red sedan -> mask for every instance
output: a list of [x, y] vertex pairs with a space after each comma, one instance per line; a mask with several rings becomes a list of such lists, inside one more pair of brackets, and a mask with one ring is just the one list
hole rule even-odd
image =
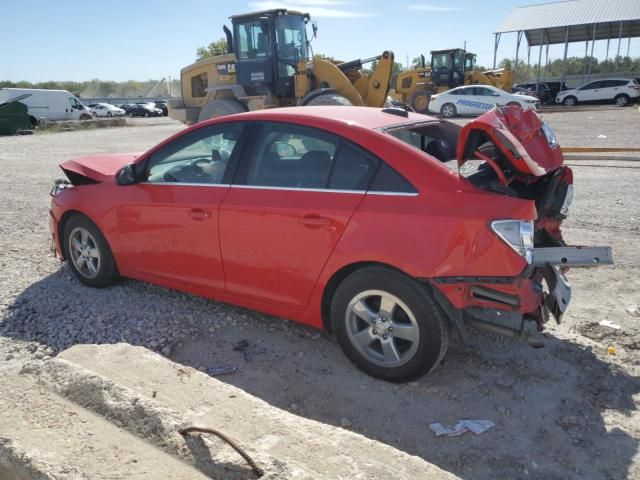
[[480, 309], [516, 311], [542, 328], [551, 313], [559, 321], [569, 302], [571, 289], [556, 264], [566, 267], [612, 263], [609, 247], [567, 248], [559, 231], [572, 199], [573, 179], [550, 128], [532, 111], [513, 106], [493, 110], [462, 128], [445, 121], [400, 110], [359, 107], [295, 107], [244, 113], [199, 123], [175, 135], [143, 154], [103, 155], [68, 161], [61, 165], [69, 181], [58, 182], [52, 191], [50, 217], [55, 249], [84, 284], [104, 288], [123, 276], [185, 291], [302, 322], [335, 333], [346, 355], [366, 373], [395, 382], [415, 378], [433, 369], [446, 354], [451, 327], [466, 341], [468, 324], [525, 339], [526, 333], [477, 319]]

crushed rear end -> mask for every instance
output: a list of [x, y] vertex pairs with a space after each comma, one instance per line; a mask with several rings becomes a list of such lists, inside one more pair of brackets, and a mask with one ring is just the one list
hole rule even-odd
[[[458, 171], [477, 188], [500, 195], [534, 201], [538, 218], [533, 222], [511, 220], [491, 222], [491, 227], [498, 237], [526, 259], [526, 268], [516, 277], [447, 277], [430, 279], [440, 303], [465, 338], [464, 326], [470, 324], [493, 332], [516, 337], [535, 345], [539, 343], [525, 333], [525, 320], [535, 321], [539, 332], [551, 317], [560, 322], [571, 300], [571, 287], [565, 276], [569, 268], [590, 267], [613, 264], [611, 247], [588, 247], [567, 245], [562, 236], [561, 227], [569, 212], [573, 196], [573, 171], [564, 162], [563, 156], [552, 129], [532, 110], [513, 106], [497, 107], [464, 126], [458, 132], [456, 142], [456, 156]], [[488, 321], [481, 311], [487, 309], [509, 311], [521, 314], [523, 320], [518, 330]]]

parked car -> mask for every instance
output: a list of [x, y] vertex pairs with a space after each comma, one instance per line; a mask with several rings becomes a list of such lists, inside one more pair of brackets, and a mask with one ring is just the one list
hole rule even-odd
[[162, 110], [163, 117], [164, 116], [168, 116], [168, 109], [167, 102], [165, 101], [155, 101], [157, 102], [153, 102], [153, 106]]
[[446, 119], [458, 115], [476, 115], [484, 113], [491, 109], [497, 105], [518, 105], [525, 108], [529, 107], [537, 109], [540, 101], [534, 97], [512, 94], [492, 86], [481, 85], [458, 87], [432, 96], [429, 105], [429, 111], [435, 113], [441, 113]]
[[555, 104], [555, 97], [550, 88], [546, 83], [533, 83], [516, 84], [516, 87], [522, 88], [534, 93], [534, 96], [538, 98], [542, 104]]
[[41, 119], [52, 121], [71, 120], [90, 120], [92, 117], [91, 112], [88, 107], [84, 106], [73, 94], [65, 90], [30, 89], [24, 88], [0, 88], [0, 103], [8, 102], [17, 97], [28, 94], [21, 102], [27, 106], [32, 123], [36, 124]]
[[545, 81], [546, 84], [550, 90], [555, 102], [555, 99], [557, 95], [560, 91], [568, 90], [569, 88], [566, 84], [566, 83], [559, 81]]
[[133, 117], [153, 117], [162, 115], [162, 110], [145, 103], [136, 104], [130, 105], [125, 109], [126, 115]]
[[92, 112], [95, 117], [119, 117], [125, 115], [125, 110], [110, 104], [104, 103], [99, 103], [92, 107]]
[[556, 102], [568, 107], [574, 106], [580, 103], [590, 103], [599, 102], [614, 103], [619, 106], [625, 106], [632, 102], [637, 100], [640, 96], [640, 83], [634, 79], [619, 79], [610, 79], [593, 81], [579, 88], [562, 91], [556, 96]]
[[[514, 107], [496, 108], [464, 126], [395, 108], [319, 106], [262, 110], [208, 120], [183, 130], [143, 154], [105, 154], [68, 161], [60, 165], [71, 183], [57, 183], [51, 193], [50, 222], [56, 254], [67, 261], [78, 280], [92, 287], [107, 287], [121, 275], [277, 315], [334, 332], [346, 355], [364, 372], [387, 380], [400, 381], [416, 378], [435, 367], [445, 355], [452, 327], [466, 340], [468, 324], [526, 338], [527, 334], [473, 319], [478, 308], [516, 312], [542, 329], [550, 314], [559, 321], [570, 300], [570, 287], [557, 265], [567, 267], [608, 263], [610, 248], [566, 247], [559, 228], [571, 205], [573, 177], [553, 133], [533, 110]], [[460, 166], [473, 159], [487, 159], [476, 172], [462, 175], [442, 163], [456, 157]]]

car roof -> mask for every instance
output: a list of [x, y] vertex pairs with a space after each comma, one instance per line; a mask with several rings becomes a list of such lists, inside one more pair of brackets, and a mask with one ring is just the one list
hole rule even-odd
[[[287, 107], [254, 111], [223, 117], [238, 119], [241, 115], [243, 120], [265, 120], [295, 122], [297, 121], [315, 123], [320, 120], [325, 124], [356, 126], [372, 129], [377, 129], [409, 123], [424, 122], [440, 122], [437, 118], [407, 111], [407, 116], [385, 112], [385, 109], [355, 106], [302, 106], [300, 107]], [[400, 113], [403, 109], [397, 109]]]

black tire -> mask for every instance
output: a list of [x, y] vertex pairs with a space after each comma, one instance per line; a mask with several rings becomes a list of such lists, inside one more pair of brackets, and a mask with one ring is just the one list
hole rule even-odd
[[457, 110], [454, 104], [449, 103], [445, 103], [441, 108], [440, 112], [444, 118], [451, 118], [457, 116]]
[[79, 118], [79, 119], [83, 121], [90, 120], [92, 119], [91, 115], [82, 113]]
[[305, 104], [311, 106], [352, 106], [353, 104], [346, 98], [338, 94], [334, 93], [324, 93], [315, 97]]
[[220, 117], [223, 116], [246, 112], [247, 108], [243, 104], [236, 100], [231, 98], [224, 98], [226, 99], [213, 100], [203, 107], [200, 112], [198, 122]]
[[573, 96], [567, 96], [562, 102], [565, 107], [572, 107], [577, 105], [577, 98]]
[[[449, 325], [430, 292], [412, 279], [399, 272], [381, 267], [365, 267], [351, 274], [340, 284], [332, 300], [331, 307], [332, 327], [345, 354], [356, 366], [369, 375], [392, 382], [411, 381], [433, 370], [440, 362], [448, 349], [449, 339]], [[390, 308], [391, 313], [387, 314], [381, 306], [383, 301], [396, 306]], [[355, 314], [356, 309], [367, 314]], [[362, 320], [366, 315], [371, 321]], [[362, 308], [363, 301], [367, 309]]]
[[[92, 287], [103, 288], [111, 285], [116, 282], [119, 276], [114, 257], [106, 240], [96, 225], [86, 216], [78, 214], [70, 218], [65, 224], [63, 238], [63, 249], [65, 257], [76, 277], [83, 283]], [[83, 249], [86, 248], [83, 263], [78, 247], [74, 246], [74, 240], [79, 240], [84, 236], [83, 232], [87, 233], [87, 240]], [[90, 261], [94, 269], [88, 268]], [[97, 250], [97, 262], [95, 254], [93, 250]]]
[[617, 106], [624, 107], [630, 104], [630, 98], [628, 95], [624, 94], [619, 94], [614, 98], [614, 102]]
[[431, 93], [426, 90], [417, 90], [408, 98], [408, 103], [413, 109], [417, 113], [428, 114], [429, 110], [428, 108], [430, 103]]
[[107, 112], [106, 116], [108, 117], [112, 117], [114, 115], [110, 112], [111, 111]]

